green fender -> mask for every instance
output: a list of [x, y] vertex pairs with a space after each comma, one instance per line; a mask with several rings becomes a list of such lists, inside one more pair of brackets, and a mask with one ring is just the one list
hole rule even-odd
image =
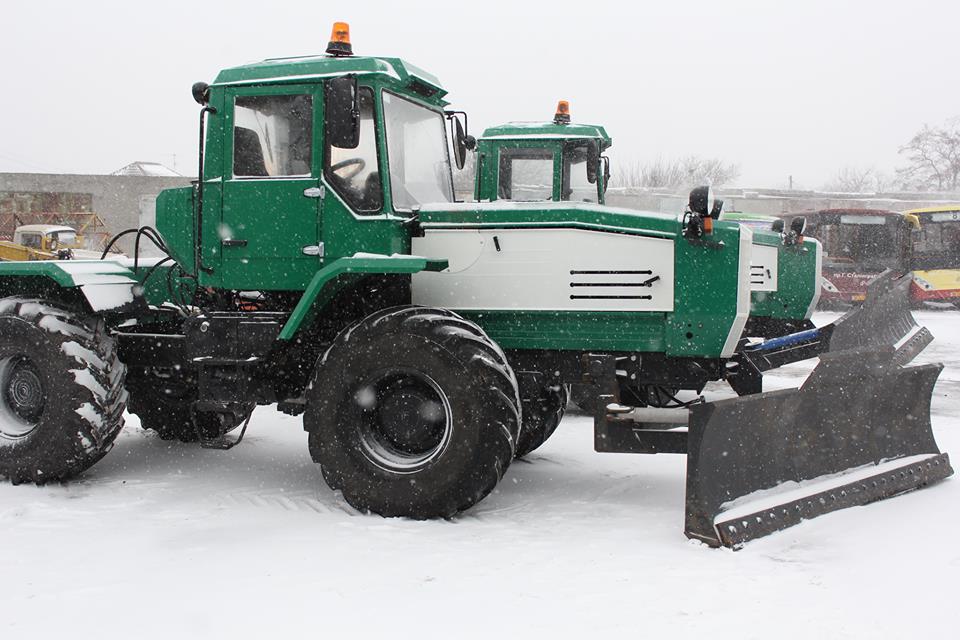
[[411, 274], [423, 271], [442, 271], [448, 267], [448, 261], [431, 259], [417, 256], [397, 255], [390, 256], [371, 254], [358, 254], [351, 257], [340, 258], [319, 270], [314, 276], [284, 326], [279, 336], [279, 340], [292, 340], [302, 325], [310, 323], [318, 311], [322, 309], [344, 284], [344, 280], [348, 281], [367, 274]]

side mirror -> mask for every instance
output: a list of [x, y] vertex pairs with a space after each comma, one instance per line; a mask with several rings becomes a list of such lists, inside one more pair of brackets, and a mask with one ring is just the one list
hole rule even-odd
[[191, 89], [192, 95], [195, 101], [202, 106], [208, 105], [210, 94], [210, 89], [208, 84], [204, 82], [198, 82], [193, 84]]
[[[459, 111], [446, 111], [445, 116], [450, 120], [452, 143], [454, 156], [454, 160], [458, 170], [462, 170], [465, 165], [466, 159], [466, 151], [476, 149], [476, 140], [473, 136], [466, 134], [467, 122], [467, 116], [465, 112]], [[463, 120], [462, 124], [458, 115], [463, 115]]]
[[790, 225], [790, 229], [792, 233], [798, 236], [804, 235], [805, 230], [807, 221], [805, 217], [797, 217], [792, 219]]
[[713, 211], [715, 204], [712, 189], [708, 186], [699, 186], [690, 191], [688, 205], [691, 213], [698, 215], [702, 217], [707, 217]]
[[604, 180], [603, 185], [603, 189], [605, 193], [608, 188], [611, 176], [610, 160], [608, 156], [601, 156], [602, 161], [604, 166], [603, 171]]
[[353, 149], [359, 145], [360, 129], [360, 116], [356, 76], [347, 75], [333, 78], [326, 82], [324, 94], [325, 126], [325, 135], [327, 143], [338, 148]]
[[715, 220], [719, 219], [722, 212], [723, 208], [724, 201], [720, 199], [715, 199], [712, 207], [710, 213], [710, 217]]
[[597, 180], [599, 165], [599, 150], [596, 141], [591, 140], [587, 142], [587, 157], [586, 166], [588, 183], [595, 184]]
[[771, 227], [772, 231], [778, 233], [784, 233], [784, 219], [777, 219], [772, 222]]
[[466, 142], [466, 135], [463, 126], [458, 118], [452, 116], [451, 121], [451, 127], [454, 129], [453, 134], [454, 146], [453, 144], [454, 158], [458, 170], [463, 170], [466, 160], [467, 147]]

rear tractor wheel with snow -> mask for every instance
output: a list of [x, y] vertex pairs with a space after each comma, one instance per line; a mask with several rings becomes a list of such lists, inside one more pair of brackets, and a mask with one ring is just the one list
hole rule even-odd
[[39, 484], [70, 478], [90, 467], [110, 449], [123, 424], [123, 414], [127, 397], [124, 387], [125, 367], [118, 359], [115, 343], [101, 321], [37, 300], [7, 298], [0, 301], [0, 475], [15, 483], [32, 482]]
[[346, 500], [357, 509], [385, 515], [418, 518], [450, 517], [476, 503], [492, 491], [513, 459], [519, 428], [519, 401], [515, 377], [501, 350], [474, 324], [446, 310], [417, 307], [397, 307], [372, 314], [341, 333], [323, 357], [308, 396], [304, 425], [308, 432], [311, 453], [331, 488], [341, 490]]

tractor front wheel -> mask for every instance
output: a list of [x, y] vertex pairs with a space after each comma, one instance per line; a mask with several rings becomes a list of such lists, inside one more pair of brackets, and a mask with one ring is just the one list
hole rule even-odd
[[341, 332], [321, 360], [308, 394], [304, 425], [309, 434], [310, 451], [330, 488], [339, 489], [354, 508], [387, 516], [401, 516], [419, 519], [452, 516], [476, 503], [492, 491], [513, 459], [519, 428], [519, 404], [516, 379], [503, 354], [478, 326], [446, 310], [410, 306], [387, 309], [373, 314]]

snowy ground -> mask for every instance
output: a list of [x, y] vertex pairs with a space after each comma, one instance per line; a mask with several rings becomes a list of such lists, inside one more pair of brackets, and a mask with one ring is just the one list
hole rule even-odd
[[[323, 484], [318, 468], [310, 461], [300, 421], [261, 407], [243, 444], [229, 453], [166, 443], [142, 431], [132, 415], [114, 450], [82, 478], [63, 487], [0, 486], [0, 638], [93, 637], [99, 638], [272, 637], [291, 631], [317, 638], [342, 637], [583, 637], [698, 636], [748, 638], [907, 638], [931, 631], [950, 638], [960, 632], [955, 596], [960, 575], [960, 481], [952, 479], [917, 493], [825, 516], [747, 545], [742, 551], [712, 550], [683, 537], [684, 458], [593, 453], [589, 418], [569, 414], [552, 440], [526, 460], [514, 464], [496, 493], [453, 522], [414, 522], [357, 514]], [[921, 357], [946, 363], [934, 400], [934, 427], [940, 447], [960, 458], [960, 312], [917, 314], [938, 338]], [[807, 368], [794, 364], [780, 382], [798, 381]]]

